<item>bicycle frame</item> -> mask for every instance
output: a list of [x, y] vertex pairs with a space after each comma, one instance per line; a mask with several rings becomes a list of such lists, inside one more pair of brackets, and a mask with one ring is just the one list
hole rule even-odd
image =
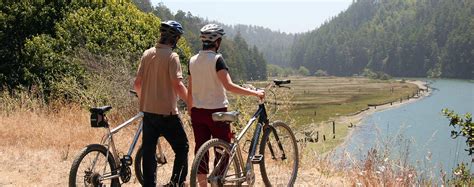
[[[122, 129], [128, 126], [133, 122], [143, 117], [143, 112], [139, 112], [138, 114], [111, 130], [108, 127], [108, 134], [102, 139], [101, 144], [104, 145], [109, 149], [109, 145], [111, 146], [113, 155], [115, 159], [119, 157], [118, 156], [113, 139], [113, 135], [120, 131]], [[137, 130], [133, 139], [130, 147], [127, 153], [127, 155], [131, 155], [135, 147], [139, 137], [142, 131], [143, 123], [144, 122], [140, 122], [139, 128]], [[116, 162], [118, 163], [120, 162], [116, 159]]]
[[[120, 131], [122, 129], [128, 126], [133, 122], [143, 117], [143, 112], [139, 112], [139, 113], [130, 119], [124, 122], [111, 130], [110, 127], [107, 127], [107, 133], [102, 139], [100, 144], [105, 146], [109, 151], [107, 151], [106, 159], [107, 158], [108, 158], [110, 153], [112, 156], [116, 165], [117, 166], [121, 166], [121, 164], [115, 144], [113, 139], [113, 135]], [[128, 151], [127, 155], [131, 155], [135, 147], [142, 130], [143, 122], [140, 122], [139, 128], [137, 130], [133, 139], [130, 147]], [[107, 180], [120, 177], [120, 174], [116, 174], [114, 175], [106, 175], [102, 176], [101, 180]], [[93, 169], [95, 166], [95, 160], [92, 165]], [[120, 167], [116, 168], [120, 171]], [[115, 171], [111, 171], [112, 174]]]
[[[121, 166], [122, 164], [119, 157], [118, 152], [115, 146], [114, 140], [113, 139], [113, 135], [120, 131], [122, 129], [128, 126], [133, 122], [135, 121], [143, 118], [144, 114], [143, 112], [139, 112], [138, 114], [126, 121], [111, 130], [108, 126], [107, 128], [108, 132], [102, 139], [100, 144], [105, 146], [109, 151], [107, 153], [106, 158], [110, 157], [109, 156], [109, 152], [113, 156], [116, 166]], [[133, 139], [127, 153], [128, 156], [132, 155], [137, 143], [141, 133], [143, 129], [143, 121], [140, 121], [140, 123], [138, 129], [137, 129]], [[102, 177], [102, 180], [106, 180], [120, 177], [120, 173], [113, 175], [106, 175]], [[158, 155], [159, 153], [162, 158], [164, 156], [160, 142], [160, 138], [157, 141], [158, 148], [157, 146], [157, 153]], [[120, 170], [121, 167], [118, 167], [117, 170]], [[93, 163], [93, 168], [95, 165], [95, 163]]]

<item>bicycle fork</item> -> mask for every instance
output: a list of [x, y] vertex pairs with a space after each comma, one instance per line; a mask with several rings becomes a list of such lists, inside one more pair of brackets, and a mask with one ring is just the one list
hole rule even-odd
[[[284, 160], [286, 159], [286, 154], [279, 137], [277, 132], [275, 128], [271, 126], [268, 126], [267, 130], [271, 130], [272, 131], [268, 133], [273, 133], [273, 134], [275, 138], [275, 142], [276, 140], [279, 149], [282, 155], [281, 154], [281, 159]], [[277, 159], [274, 152], [273, 147], [270, 141], [268, 139], [267, 144], [268, 148], [269, 146], [269, 150], [271, 154], [273, 160]], [[269, 136], [270, 138], [270, 135]]]

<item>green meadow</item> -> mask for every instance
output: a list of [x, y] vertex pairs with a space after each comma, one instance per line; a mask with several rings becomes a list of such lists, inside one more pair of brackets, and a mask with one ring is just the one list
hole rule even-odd
[[380, 104], [394, 101], [398, 101], [402, 98], [405, 99], [417, 92], [418, 87], [416, 85], [402, 81], [388, 80], [375, 80], [363, 78], [346, 78], [332, 77], [328, 78], [306, 77], [299, 78], [293, 77], [290, 85], [292, 94], [294, 95], [290, 102], [292, 109], [289, 113], [296, 121], [298, 127], [304, 127], [311, 124], [315, 124], [340, 116], [353, 114], [368, 107], [368, 104]]
[[[275, 100], [274, 94], [276, 97], [278, 110], [271, 119], [280, 119], [289, 122], [297, 135], [301, 138], [309, 136], [316, 138], [316, 132], [319, 132], [319, 143], [308, 144], [312, 151], [323, 152], [329, 151], [344, 141], [349, 132], [348, 124], [359, 122], [355, 119], [344, 122], [346, 123], [336, 122], [336, 138], [333, 139], [332, 124], [333, 120], [341, 119], [342, 116], [351, 116], [362, 110], [366, 109], [369, 105], [389, 103], [389, 102], [398, 103], [402, 97], [403, 102], [409, 97], [414, 95], [418, 89], [417, 85], [400, 80], [377, 80], [359, 77], [288, 77], [291, 81], [290, 88], [280, 88], [275, 90], [275, 94], [271, 93], [267, 93], [267, 100]], [[265, 82], [252, 82], [258, 86], [263, 86]], [[267, 104], [267, 110], [272, 110], [274, 106]], [[324, 135], [327, 141], [322, 141]]]

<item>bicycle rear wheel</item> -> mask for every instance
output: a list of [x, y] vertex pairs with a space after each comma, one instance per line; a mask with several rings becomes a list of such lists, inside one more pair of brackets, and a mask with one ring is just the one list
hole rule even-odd
[[264, 133], [260, 147], [260, 154], [263, 155], [263, 159], [260, 163], [260, 169], [263, 180], [266, 186], [293, 186], [295, 182], [297, 175], [299, 159], [296, 138], [288, 125], [281, 121], [277, 121], [271, 125], [275, 130], [268, 130]]
[[104, 146], [97, 144], [92, 144], [87, 146], [78, 154], [73, 162], [70, 172], [69, 177], [69, 187], [84, 186], [111, 186], [116, 187], [120, 186], [119, 178], [108, 179], [108, 180], [102, 178], [109, 177], [118, 174], [116, 165], [115, 164], [113, 156], [109, 152], [108, 157], [106, 156], [108, 151]]
[[[242, 182], [240, 169], [238, 161], [235, 157], [231, 157], [230, 152], [230, 148], [229, 143], [219, 139], [211, 139], [202, 145], [197, 152], [193, 161], [191, 169], [190, 180], [190, 186], [193, 187], [200, 186], [204, 184], [210, 184], [210, 186], [225, 186], [223, 185], [239, 186]], [[206, 178], [201, 178], [201, 173], [207, 173]], [[208, 160], [207, 165], [205, 160]], [[229, 162], [233, 162], [230, 165]]]
[[[157, 152], [155, 156], [157, 162], [156, 181], [158, 185], [162, 185], [166, 184], [170, 181], [170, 177], [172, 172], [175, 155], [170, 145], [166, 143], [163, 143], [162, 139], [160, 138], [157, 144]], [[135, 174], [137, 179], [142, 186], [143, 184], [143, 176], [142, 163], [143, 161], [142, 146], [140, 146], [136, 153], [134, 165]], [[159, 146], [161, 146], [161, 154], [160, 150]]]

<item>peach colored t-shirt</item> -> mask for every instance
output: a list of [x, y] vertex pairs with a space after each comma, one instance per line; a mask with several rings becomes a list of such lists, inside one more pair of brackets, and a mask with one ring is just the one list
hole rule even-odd
[[139, 111], [165, 115], [178, 114], [177, 103], [178, 98], [177, 93], [173, 90], [172, 80], [178, 80], [183, 78], [179, 57], [175, 52], [174, 53], [169, 45], [157, 44], [156, 47], [153, 47], [145, 51], [141, 59], [140, 65], [138, 69], [137, 77], [141, 77], [142, 83]]

